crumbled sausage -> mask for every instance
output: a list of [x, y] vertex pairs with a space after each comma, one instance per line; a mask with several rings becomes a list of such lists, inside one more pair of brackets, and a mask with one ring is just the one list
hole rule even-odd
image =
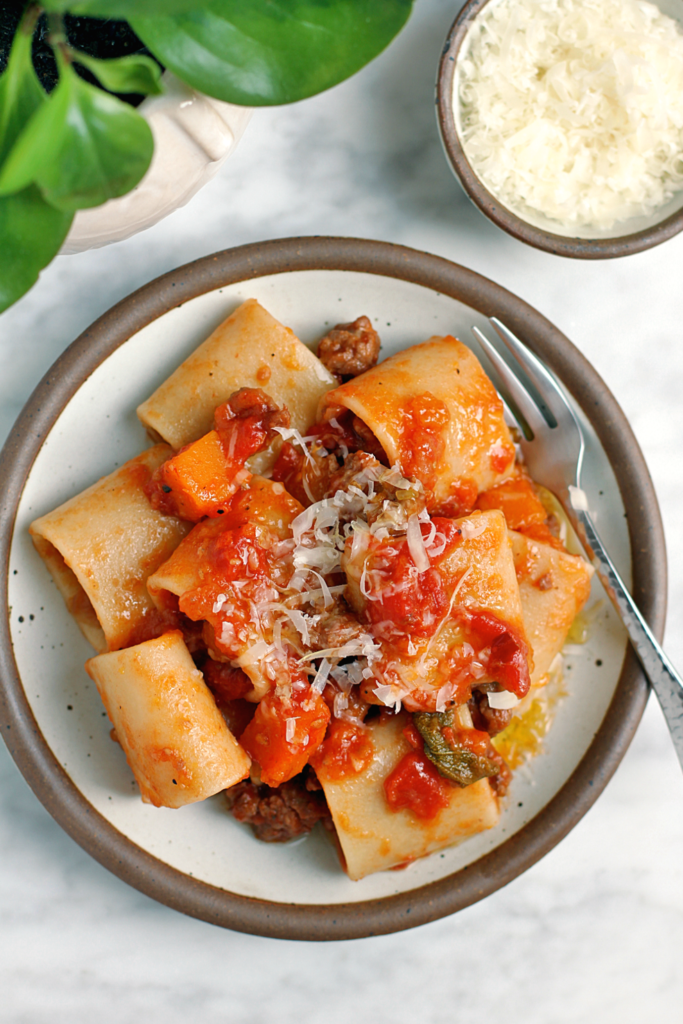
[[376, 364], [380, 349], [380, 339], [367, 316], [362, 316], [351, 323], [337, 325], [320, 340], [318, 347], [318, 356], [329, 371], [343, 378], [356, 377]]
[[316, 616], [316, 621], [310, 628], [312, 641], [316, 649], [323, 650], [330, 648], [341, 647], [360, 637], [366, 633], [367, 627], [362, 625], [343, 600], [338, 598], [329, 608], [324, 608], [322, 612]]
[[489, 704], [487, 694], [479, 689], [474, 689], [469, 704], [472, 717], [474, 728], [486, 732], [491, 736], [497, 735], [507, 726], [512, 716], [512, 709], [494, 709]]
[[387, 466], [389, 461], [380, 443], [368, 426], [358, 417], [354, 415], [352, 418], [352, 427], [359, 440], [359, 449], [372, 455], [379, 461]]
[[257, 420], [266, 431], [269, 439], [273, 436], [273, 427], [290, 427], [290, 414], [286, 407], [280, 409], [271, 397], [259, 388], [253, 388], [243, 387], [233, 393], [225, 404], [216, 410], [216, 425], [217, 429], [225, 428], [232, 420]]
[[308, 833], [319, 820], [328, 828], [332, 828], [331, 818], [322, 789], [312, 788], [315, 784], [302, 774], [274, 788], [264, 785], [256, 785], [247, 780], [236, 785], [225, 792], [228, 808], [236, 819], [251, 826], [257, 838], [265, 842], [284, 842]]

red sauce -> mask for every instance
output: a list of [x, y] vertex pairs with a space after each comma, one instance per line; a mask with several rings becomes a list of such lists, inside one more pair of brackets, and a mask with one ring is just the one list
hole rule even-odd
[[515, 452], [513, 444], [506, 442], [499, 442], [494, 447], [489, 454], [491, 468], [494, 472], [502, 474], [513, 464], [515, 457]]
[[214, 418], [215, 428], [220, 439], [226, 461], [226, 470], [229, 476], [233, 476], [242, 468], [249, 457], [267, 446], [274, 434], [272, 425], [289, 426], [289, 414], [280, 412], [272, 400], [259, 388], [242, 388], [230, 397], [228, 401], [216, 409]]
[[422, 738], [412, 720], [408, 720], [402, 732], [413, 749], [403, 756], [384, 782], [385, 795], [391, 811], [406, 809], [422, 820], [432, 820], [443, 809], [448, 806], [452, 794], [453, 784], [441, 776], [435, 766], [424, 754], [424, 746]]
[[[405, 538], [373, 542], [366, 558], [366, 587], [371, 598], [365, 604], [363, 615], [372, 625], [374, 634], [384, 643], [383, 671], [386, 681], [400, 683], [400, 678], [393, 678], [392, 655], [405, 656], [409, 651], [408, 645], [411, 638], [428, 639], [438, 631], [448, 613], [451, 594], [450, 584], [439, 571], [439, 564], [463, 538], [457, 522], [435, 516], [432, 521], [437, 531], [439, 545], [445, 540], [444, 551], [424, 573], [417, 572]], [[464, 632], [463, 640], [473, 648], [468, 654], [460, 643], [452, 648], [439, 664], [438, 675], [453, 686], [452, 699], [459, 703], [466, 702], [477, 679], [482, 678], [481, 669], [473, 676], [472, 663], [485, 666], [487, 678], [498, 681], [502, 687], [522, 697], [529, 689], [528, 647], [520, 632], [490, 611], [478, 611], [456, 606], [450, 614]], [[434, 710], [435, 688], [428, 684], [424, 690], [414, 689], [405, 701], [410, 710]], [[363, 690], [365, 699], [373, 702], [372, 687]], [[422, 536], [426, 537], [430, 529], [427, 524], [421, 524]]]
[[469, 478], [461, 478], [451, 483], [449, 496], [435, 510], [440, 516], [457, 517], [469, 515], [474, 508], [477, 499], [478, 489], [476, 481]]
[[209, 657], [202, 666], [202, 670], [206, 683], [220, 702], [234, 701], [245, 697], [253, 687], [251, 680], [239, 667], [233, 667], [229, 663], [216, 661]]
[[434, 765], [420, 751], [410, 750], [398, 763], [384, 781], [384, 789], [388, 805], [392, 811], [406, 809], [422, 820], [432, 820], [449, 804], [452, 793], [452, 784], [441, 776]]
[[444, 427], [451, 418], [445, 403], [427, 391], [408, 399], [402, 411], [403, 420], [401, 428], [401, 449], [400, 464], [404, 475], [421, 481], [426, 490], [433, 491], [445, 448]]
[[487, 732], [471, 728], [465, 729], [456, 729], [446, 726], [442, 731], [445, 739], [452, 749], [459, 747], [466, 747], [476, 755], [484, 757], [490, 757], [494, 752], [490, 742], [490, 738]]
[[361, 724], [334, 718], [329, 727], [324, 741], [310, 761], [316, 771], [327, 780], [335, 782], [361, 773], [370, 765], [374, 755], [374, 748], [368, 728]]
[[310, 503], [302, 484], [302, 474], [305, 456], [300, 448], [293, 445], [289, 442], [285, 441], [282, 446], [272, 470], [272, 479], [283, 484], [288, 492], [305, 505]]
[[352, 415], [349, 410], [341, 406], [329, 406], [325, 412], [325, 421], [316, 422], [307, 432], [309, 436], [316, 436], [324, 447], [331, 451], [338, 451], [342, 446], [351, 451], [359, 450], [359, 438], [353, 429], [352, 420]]
[[138, 620], [130, 631], [122, 633], [113, 640], [110, 645], [110, 650], [116, 650], [137, 645], [159, 637], [172, 630], [178, 630], [182, 628], [181, 621], [183, 617], [178, 612], [171, 609], [162, 609], [153, 608], [147, 610], [142, 618]]
[[[426, 571], [418, 574], [406, 538], [395, 538], [388, 542], [376, 542], [367, 559], [367, 585], [373, 600], [368, 600], [364, 611], [368, 619], [374, 626], [382, 624], [376, 634], [387, 640], [396, 640], [409, 636], [428, 638], [434, 634], [448, 610], [449, 597], [442, 574], [438, 570], [438, 560]], [[436, 517], [432, 521], [437, 531], [446, 541], [446, 546], [440, 558], [444, 558], [448, 551], [460, 538], [460, 530], [451, 519]], [[430, 534], [429, 524], [419, 524], [424, 538]]]
[[[235, 529], [228, 529], [214, 537], [208, 546], [206, 562], [211, 568], [203, 584], [184, 593], [179, 602], [180, 610], [194, 621], [205, 620], [212, 627], [214, 634], [213, 646], [223, 655], [232, 659], [240, 656], [246, 645], [253, 643], [254, 629], [254, 604], [277, 599], [277, 592], [272, 583], [277, 577], [277, 570], [269, 553], [258, 544], [254, 525], [248, 524]], [[230, 628], [223, 630], [224, 624]]]
[[488, 675], [501, 684], [503, 688], [512, 692], [521, 698], [527, 693], [530, 685], [528, 662], [528, 647], [524, 639], [510, 624], [505, 622], [489, 611], [470, 611], [458, 608], [457, 617], [464, 625], [468, 633], [470, 641], [477, 651], [490, 646], [491, 651], [488, 661]]

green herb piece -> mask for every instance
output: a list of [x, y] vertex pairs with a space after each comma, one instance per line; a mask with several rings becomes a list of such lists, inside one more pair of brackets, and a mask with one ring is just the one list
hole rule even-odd
[[72, 51], [72, 59], [92, 72], [105, 89], [115, 93], [130, 94], [157, 95], [162, 93], [163, 89], [160, 83], [161, 69], [153, 59], [144, 55], [135, 54], [113, 59], [101, 60], [90, 56], [80, 51]]
[[[435, 766], [442, 776], [464, 787], [485, 778], [497, 775], [501, 769], [492, 757], [487, 757], [476, 753], [462, 743], [456, 742], [460, 728], [455, 707], [441, 713], [418, 712], [413, 715], [414, 722], [424, 741], [424, 753]], [[444, 734], [444, 730], [452, 731], [452, 737], [456, 738], [455, 742]]]
[[249, 0], [210, 0], [190, 12], [164, 17], [131, 16], [129, 20], [135, 32], [162, 63], [195, 88], [214, 97], [234, 103], [252, 106], [289, 103], [319, 93], [351, 76], [381, 52], [405, 24], [412, 6], [412, 0]]
[[0, 79], [0, 166], [10, 152], [26, 123], [40, 106], [46, 102], [47, 96], [42, 88], [32, 65], [31, 56], [32, 35], [24, 32], [20, 27], [14, 38], [7, 66]]
[[72, 214], [59, 211], [45, 202], [36, 186], [31, 185], [17, 194], [0, 197], [0, 312], [5, 310], [30, 289], [37, 279], [40, 270], [48, 264], [58, 252], [68, 232], [72, 219]]
[[57, 50], [60, 78], [57, 87], [33, 115], [19, 136], [0, 173], [0, 196], [21, 190], [32, 183], [37, 184], [48, 203], [65, 212], [100, 205], [109, 199], [127, 193], [138, 183], [149, 166], [153, 150], [153, 138], [148, 123], [128, 105], [83, 81], [63, 59]]
[[[41, 269], [47, 265], [57, 253], [69, 229], [72, 215], [55, 209], [45, 202], [37, 188], [30, 185], [16, 194], [0, 197], [0, 312], [4, 311], [34, 284]], [[0, 166], [11, 153], [26, 123], [48, 100], [38, 80], [31, 62], [31, 32], [25, 32], [22, 25], [15, 35], [6, 70], [0, 78]]]

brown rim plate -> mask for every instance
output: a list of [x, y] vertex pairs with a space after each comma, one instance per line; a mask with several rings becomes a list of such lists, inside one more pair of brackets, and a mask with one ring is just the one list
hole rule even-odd
[[464, 908], [510, 882], [558, 843], [590, 808], [618, 766], [638, 726], [649, 690], [633, 655], [627, 650], [618, 684], [601, 726], [576, 768], [556, 795], [516, 834], [473, 863], [435, 882], [382, 898], [331, 904], [283, 903], [247, 897], [201, 881], [165, 863], [130, 840], [91, 805], [59, 763], [35, 719], [14, 658], [7, 600], [9, 563], [15, 519], [31, 469], [52, 426], [89, 376], [130, 338], [163, 315], [194, 298], [234, 284], [297, 271], [350, 271], [410, 283], [462, 302], [484, 316], [497, 316], [525, 340], [556, 373], [590, 422], [613, 469], [628, 517], [634, 597], [657, 635], [662, 636], [666, 601], [666, 564], [662, 528], [656, 499], [644, 460], [623, 413], [598, 375], [562, 333], [528, 304], [486, 278], [446, 260], [401, 246], [365, 240], [311, 237], [268, 241], [221, 252], [188, 264], [149, 283], [104, 314], [67, 349], [41, 381], [12, 430], [0, 458], [2, 584], [5, 613], [0, 623], [0, 723], [6, 744], [29, 784], [53, 817], [88, 852], [121, 879], [168, 906], [220, 926], [266, 936], [310, 940], [331, 940], [387, 933], [426, 923]]

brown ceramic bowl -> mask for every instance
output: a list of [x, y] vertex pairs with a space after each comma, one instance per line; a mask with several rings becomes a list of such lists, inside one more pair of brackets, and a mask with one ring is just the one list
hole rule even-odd
[[91, 652], [74, 625], [27, 536], [27, 523], [146, 446], [134, 412], [137, 404], [240, 302], [252, 295], [311, 344], [330, 324], [368, 314], [380, 328], [385, 354], [436, 333], [455, 332], [468, 342], [472, 323], [487, 328], [486, 316], [496, 315], [522, 337], [564, 382], [586, 427], [589, 441], [584, 486], [601, 517], [601, 532], [657, 635], [661, 634], [665, 615], [666, 565], [658, 507], [643, 459], [625, 418], [601, 379], [569, 341], [533, 308], [489, 280], [445, 260], [399, 246], [354, 239], [302, 238], [267, 242], [218, 253], [162, 276], [116, 305], [70, 346], [40, 383], [14, 427], [0, 459], [3, 514], [0, 538], [4, 614], [0, 623], [0, 723], [4, 740], [31, 787], [60, 825], [95, 858], [126, 882], [173, 908], [220, 926], [275, 937], [315, 940], [350, 938], [390, 932], [425, 923], [464, 908], [511, 881], [558, 843], [592, 805], [618, 765], [636, 729], [647, 699], [648, 688], [606, 600], [592, 619], [588, 643], [571, 651], [565, 683], [570, 695], [560, 703], [543, 753], [516, 777], [499, 826], [455, 848], [428, 857], [402, 872], [386, 872], [352, 883], [341, 871], [333, 848], [322, 831], [299, 844], [262, 844], [226, 814], [220, 797], [176, 811], [152, 808], [141, 803], [119, 748], [109, 740], [107, 719], [82, 665]]
[[[437, 115], [443, 146], [453, 171], [467, 195], [483, 214], [512, 236], [537, 248], [557, 255], [583, 259], [603, 259], [633, 254], [662, 243], [683, 229], [683, 191], [670, 201], [650, 216], [634, 217], [608, 230], [576, 229], [576, 233], [561, 233], [556, 222], [539, 215], [532, 222], [506, 206], [485, 187], [465, 155], [458, 128], [458, 110], [453, 97], [459, 69], [458, 65], [470, 27], [485, 7], [497, 0], [467, 0], [450, 29], [443, 48], [437, 79]], [[658, 4], [666, 15], [682, 20], [680, 5], [667, 0], [659, 0]]]

